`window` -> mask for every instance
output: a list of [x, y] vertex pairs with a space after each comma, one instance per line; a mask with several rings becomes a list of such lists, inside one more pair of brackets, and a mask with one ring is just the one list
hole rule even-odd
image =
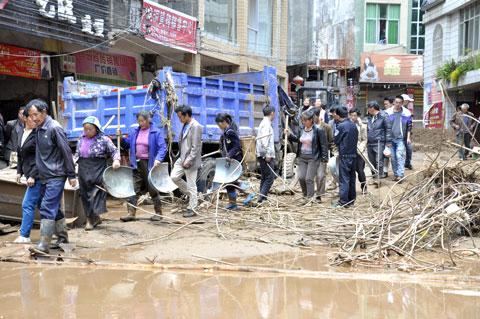
[[389, 44], [399, 44], [399, 31], [400, 9], [400, 5], [374, 4], [368, 3], [366, 9], [366, 43]]
[[259, 55], [270, 56], [272, 47], [272, 13], [273, 11], [272, 0], [249, 0], [248, 21], [248, 50]]
[[423, 1], [417, 0], [412, 0], [412, 12], [410, 40], [410, 53], [415, 54], [423, 54], [424, 49], [425, 31], [424, 33], [423, 17], [424, 11], [421, 10], [421, 2]]
[[432, 66], [436, 66], [440, 65], [443, 61], [443, 30], [441, 25], [437, 24], [435, 27], [433, 35], [433, 43], [432, 48], [433, 52], [432, 57]]
[[236, 0], [205, 0], [205, 17], [204, 28], [206, 32], [229, 42], [236, 42]]
[[466, 55], [472, 52], [480, 50], [480, 2], [477, 2], [471, 5], [460, 11], [460, 55]]

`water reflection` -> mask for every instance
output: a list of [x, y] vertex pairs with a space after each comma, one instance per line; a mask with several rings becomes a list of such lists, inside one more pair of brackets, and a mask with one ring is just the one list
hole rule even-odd
[[246, 276], [242, 277], [228, 275], [214, 276], [136, 271], [82, 269], [50, 267], [46, 268], [28, 267], [17, 268], [2, 266], [0, 270], [0, 314], [6, 318], [198, 318], [421, 318], [476, 318], [480, 312], [480, 300], [478, 290], [453, 290], [409, 284], [393, 284], [376, 281], [357, 280], [305, 279], [278, 277], [259, 278]]

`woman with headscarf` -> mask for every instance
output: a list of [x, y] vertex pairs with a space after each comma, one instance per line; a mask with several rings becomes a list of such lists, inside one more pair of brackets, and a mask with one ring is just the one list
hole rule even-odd
[[102, 184], [104, 171], [107, 167], [107, 159], [113, 158], [113, 168], [116, 169], [120, 167], [120, 153], [109, 137], [105, 136], [102, 131], [99, 120], [93, 116], [88, 116], [83, 122], [84, 133], [78, 142], [75, 156], [78, 160], [79, 191], [87, 221], [85, 228], [87, 231], [92, 230], [101, 223], [100, 215], [106, 212], [106, 200], [107, 194], [96, 186]]
[[[243, 156], [241, 145], [237, 127], [230, 114], [224, 113], [218, 113], [215, 120], [218, 126], [223, 132], [220, 141], [222, 156], [226, 157], [228, 162], [231, 158], [241, 163]], [[226, 188], [229, 200], [229, 204], [227, 205], [226, 209], [231, 210], [237, 209], [237, 190], [235, 185], [231, 184], [226, 186]]]
[[126, 216], [121, 217], [121, 221], [128, 222], [136, 220], [136, 208], [138, 197], [148, 192], [153, 200], [155, 214], [150, 220], [155, 221], [161, 220], [162, 210], [161, 199], [158, 192], [148, 181], [148, 174], [153, 167], [159, 165], [164, 159], [167, 153], [167, 148], [164, 135], [161, 129], [156, 128], [151, 122], [151, 114], [146, 111], [140, 111], [137, 116], [138, 127], [134, 127], [130, 132], [128, 138], [122, 140], [123, 148], [129, 149], [130, 164], [133, 169], [134, 188], [136, 195], [129, 198], [127, 208], [128, 212]]

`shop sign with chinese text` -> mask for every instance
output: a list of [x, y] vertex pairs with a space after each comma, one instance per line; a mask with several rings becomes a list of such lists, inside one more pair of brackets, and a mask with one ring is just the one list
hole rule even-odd
[[196, 38], [197, 20], [193, 17], [167, 7], [148, 0], [143, 0], [143, 14], [140, 29], [146, 40], [192, 53], [197, 54], [196, 43]]
[[425, 116], [426, 127], [429, 128], [443, 128], [444, 123], [443, 112], [443, 104], [442, 102], [438, 102], [433, 104], [428, 111]]
[[420, 55], [406, 54], [401, 55], [369, 53], [364, 52], [361, 56], [361, 67], [360, 82], [377, 83], [393, 83], [414, 84], [423, 81], [423, 56]]
[[92, 50], [87, 51], [75, 54], [75, 66], [77, 77], [78, 79], [83, 80], [101, 83], [106, 83], [116, 85], [137, 85], [137, 66], [135, 58], [133, 57], [121, 55], [104, 53]]
[[0, 45], [0, 74], [35, 79], [51, 79], [51, 74], [50, 59], [48, 55], [42, 55], [41, 51], [28, 49], [19, 47], [1, 44]]

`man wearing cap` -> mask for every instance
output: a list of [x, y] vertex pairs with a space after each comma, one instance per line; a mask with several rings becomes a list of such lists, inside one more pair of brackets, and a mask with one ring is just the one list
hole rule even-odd
[[[460, 107], [456, 113], [455, 113], [450, 121], [450, 124], [455, 131], [457, 143], [467, 148], [471, 148], [471, 141], [472, 135], [475, 130], [476, 123], [473, 118], [474, 118], [474, 114], [471, 112], [469, 112], [469, 106], [466, 102], [460, 106]], [[465, 160], [468, 155], [468, 150], [460, 148], [458, 152], [460, 160]]]
[[116, 169], [120, 167], [120, 153], [111, 140], [103, 134], [99, 120], [94, 116], [88, 116], [83, 122], [84, 133], [77, 143], [75, 158], [78, 158], [78, 171], [80, 190], [80, 195], [87, 220], [85, 231], [93, 230], [94, 227], [101, 223], [100, 215], [106, 212], [106, 193], [97, 187], [102, 185], [103, 177], [103, 173], [107, 167], [107, 159], [113, 158], [113, 168]]
[[356, 197], [356, 164], [357, 154], [358, 130], [356, 126], [348, 117], [348, 109], [344, 106], [334, 109], [334, 118], [337, 123], [337, 128], [334, 134], [334, 141], [338, 148], [339, 158], [339, 190], [340, 200], [333, 206], [336, 207], [342, 206], [345, 207], [349, 207], [354, 204]]
[[40, 213], [41, 217], [40, 236], [40, 240], [37, 246], [31, 248], [31, 251], [36, 252], [48, 253], [51, 240], [54, 233], [56, 234], [58, 239], [56, 244], [68, 243], [68, 236], [64, 214], [60, 209], [60, 205], [66, 179], [72, 187], [76, 187], [77, 184], [72, 153], [69, 147], [66, 135], [61, 125], [47, 114], [48, 108], [46, 102], [40, 99], [36, 99], [29, 102], [26, 107], [28, 114], [37, 125], [36, 140], [36, 165], [41, 186], [40, 193]]
[[[410, 142], [407, 141], [406, 136], [405, 135], [405, 140], [404, 140], [406, 148], [406, 153], [405, 168], [410, 170], [414, 169], [411, 163], [413, 151], [413, 144], [412, 146], [411, 136], [412, 132], [410, 130]], [[411, 112], [412, 115], [413, 113], [413, 105], [414, 99], [412, 98], [407, 94], [402, 94], [402, 96], [404, 100], [404, 108], [405, 108]]]

